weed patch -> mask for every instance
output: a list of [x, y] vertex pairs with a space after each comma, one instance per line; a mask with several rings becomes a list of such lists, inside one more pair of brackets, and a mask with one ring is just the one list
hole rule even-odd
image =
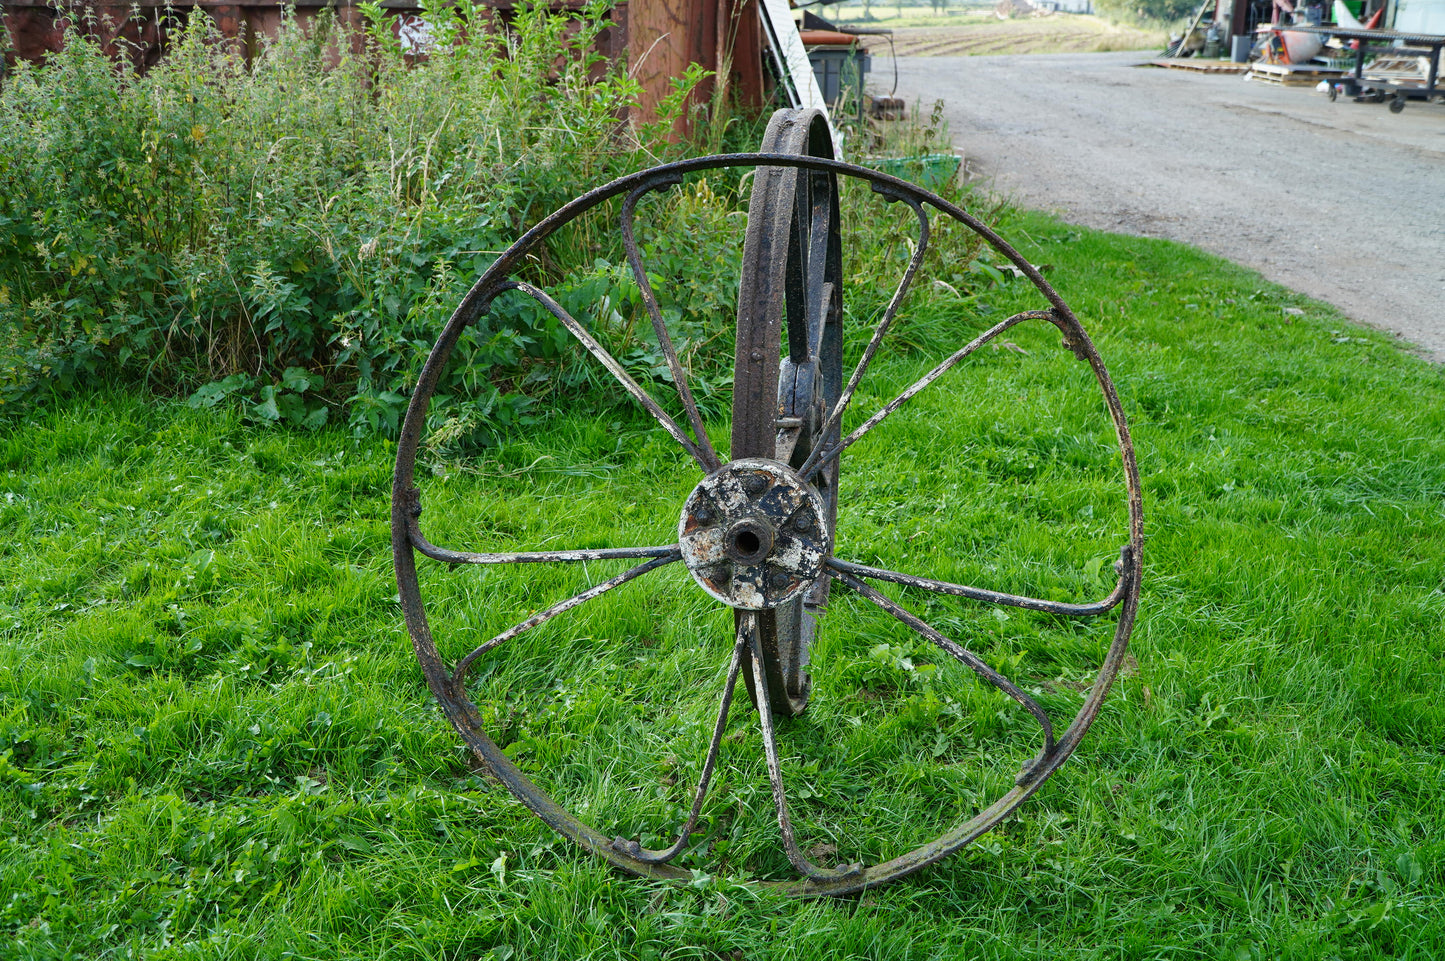
[[[208, 17], [193, 18], [164, 61], [142, 77], [109, 60], [90, 39], [73, 34], [43, 68], [20, 64], [0, 90], [0, 298], [0, 397], [12, 405], [42, 390], [119, 380], [190, 398], [200, 408], [236, 403], [248, 420], [314, 428], [339, 415], [358, 433], [393, 430], [424, 344], [479, 271], [529, 225], [578, 193], [675, 150], [660, 137], [701, 75], [687, 74], [656, 125], [634, 130], [619, 120], [637, 101], [637, 83], [591, 50], [606, 22], [598, 8], [571, 17], [529, 7], [502, 34], [486, 28], [491, 14], [484, 7], [448, 6], [427, 14], [435, 44], [424, 58], [402, 50], [381, 7], [372, 4], [364, 36], [323, 15], [305, 30], [290, 18], [249, 67], [218, 42]], [[494, 429], [525, 422], [522, 379], [544, 367], [566, 386], [557, 330], [536, 316], [496, 313], [461, 345], [462, 356], [496, 388], [476, 401]], [[554, 282], [585, 287], [600, 258], [621, 259], [614, 237], [573, 232], [543, 253], [540, 271]]]

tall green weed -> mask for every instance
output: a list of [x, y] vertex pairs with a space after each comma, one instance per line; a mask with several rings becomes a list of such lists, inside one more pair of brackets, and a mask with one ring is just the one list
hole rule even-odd
[[[488, 9], [466, 4], [426, 10], [429, 49], [404, 48], [380, 4], [362, 4], [366, 26], [358, 31], [325, 14], [304, 26], [291, 18], [248, 64], [205, 17], [193, 17], [160, 64], [142, 76], [78, 33], [43, 67], [21, 65], [0, 91], [0, 409], [30, 406], [41, 395], [107, 380], [190, 398], [192, 406], [238, 408], [252, 421], [314, 428], [343, 418], [357, 434], [394, 434], [423, 360], [443, 322], [476, 278], [516, 237], [566, 201], [622, 174], [693, 151], [755, 150], [762, 128], [713, 99], [693, 121], [694, 144], [668, 139], [706, 73], [696, 66], [677, 79], [652, 124], [628, 124], [642, 90], [621, 66], [594, 52], [607, 23], [601, 5], [563, 15], [519, 5], [501, 30]], [[749, 174], [737, 169], [651, 196], [638, 211], [637, 232], [654, 290], [701, 403], [713, 414], [725, 411]], [[461, 339], [432, 407], [437, 444], [471, 449], [536, 420], [536, 411], [585, 394], [593, 404], [623, 399], [618, 383], [591, 363], [556, 319], [524, 296], [503, 296]], [[621, 249], [615, 203], [555, 233], [523, 269], [596, 332], [638, 380], [669, 394], [669, 371]], [[853, 316], [865, 325], [881, 311], [911, 251], [914, 220], [853, 184], [844, 205]], [[980, 250], [974, 237], [948, 263], [933, 253], [915, 290], [956, 294], [984, 276], [968, 267]], [[935, 220], [938, 239], [955, 230]]]
[[[316, 426], [341, 409], [359, 432], [394, 429], [407, 390], [440, 322], [477, 274], [529, 224], [592, 186], [678, 150], [660, 136], [703, 74], [689, 73], [653, 128], [632, 129], [622, 120], [641, 93], [635, 81], [592, 49], [607, 23], [597, 5], [570, 16], [521, 7], [505, 32], [489, 30], [487, 9], [464, 4], [425, 12], [434, 43], [424, 56], [402, 49], [381, 6], [373, 4], [362, 37], [324, 15], [304, 29], [291, 18], [248, 68], [204, 17], [193, 17], [162, 63], [143, 76], [105, 56], [93, 41], [76, 33], [43, 68], [21, 65], [0, 93], [0, 402], [24, 402], [37, 391], [114, 378], [189, 395], [201, 406], [242, 399], [251, 418]], [[495, 313], [460, 346], [457, 377], [480, 377], [487, 422], [504, 423], [527, 406], [512, 386], [539, 367], [562, 368], [567, 339], [549, 319], [516, 311]], [[620, 258], [611, 234], [573, 231], [555, 241], [542, 266], [554, 282]]]

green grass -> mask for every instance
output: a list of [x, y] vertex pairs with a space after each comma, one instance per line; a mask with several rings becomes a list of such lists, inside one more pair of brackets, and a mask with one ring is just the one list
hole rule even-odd
[[[937, 868], [853, 900], [814, 903], [783, 900], [742, 881], [785, 876], [751, 710], [735, 714], [701, 842], [680, 861], [700, 872], [691, 886], [632, 882], [573, 849], [473, 771], [425, 690], [395, 605], [387, 526], [391, 446], [326, 430], [310, 435], [253, 429], [222, 413], [96, 392], [6, 422], [0, 435], [0, 584], [0, 958], [1434, 958], [1445, 944], [1445, 786], [1440, 745], [1445, 605], [1445, 388], [1439, 372], [1320, 306], [1180, 245], [1095, 234], [1029, 214], [1004, 223], [1080, 314], [1110, 366], [1132, 422], [1146, 492], [1146, 585], [1129, 665], [1080, 751], [1012, 820]], [[1047, 329], [1017, 328], [911, 404], [845, 457], [840, 556], [1062, 600], [1100, 596], [1123, 534], [1117, 459], [1086, 371]], [[656, 843], [680, 821], [726, 664], [729, 619], [672, 566], [522, 636], [473, 668], [473, 697], [510, 756], [599, 828]], [[814, 655], [814, 705], [780, 734], [803, 845], [839, 859], [886, 857], [936, 833], [997, 794], [1038, 742], [1025, 720], [859, 599], [837, 592]], [[563, 411], [477, 460], [429, 459], [422, 471], [426, 528], [440, 544], [470, 549], [668, 542], [695, 471], [629, 410]], [[890, 590], [890, 594], [1030, 687], [1055, 714], [1069, 714], [1113, 629]], [[616, 568], [421, 569], [436, 636], [449, 657]], [[914, 302], [899, 335], [915, 347], [882, 358], [855, 406], [861, 419], [973, 329], [1039, 301], [1016, 280], [964, 299], [938, 287]]]

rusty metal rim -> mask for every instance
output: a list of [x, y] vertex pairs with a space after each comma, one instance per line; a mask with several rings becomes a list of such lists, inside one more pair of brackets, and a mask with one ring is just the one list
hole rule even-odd
[[[843, 275], [839, 195], [836, 174], [796, 168], [763, 167], [755, 170], [743, 249], [736, 327], [730, 456], [771, 458], [795, 467], [822, 443], [836, 439], [837, 431], [816, 423], [816, 402], [836, 402], [842, 376], [842, 307]], [[756, 613], [749, 622], [758, 636], [770, 710], [783, 716], [798, 716], [807, 708], [811, 691], [808, 657], [818, 618], [826, 606], [832, 580], [820, 573], [803, 597], [780, 608]], [[771, 117], [763, 138], [762, 152], [833, 159], [832, 132], [824, 112], [814, 109], [780, 109]], [[831, 552], [837, 509], [838, 464], [834, 462], [806, 477], [825, 499], [827, 554]], [[763, 703], [754, 671], [742, 674], [753, 706]], [[735, 634], [744, 631], [743, 612], [735, 613]]]
[[[870, 867], [852, 866], [837, 870], [802, 868], [805, 880], [759, 883], [768, 889], [805, 896], [850, 894], [907, 875], [934, 863], [986, 832], [1032, 795], [1074, 751], [1099, 710], [1122, 663], [1137, 612], [1141, 579], [1142, 503], [1136, 459], [1120, 401], [1097, 350], [1070, 309], [1037, 270], [987, 226], [950, 202], [890, 175], [837, 161], [780, 154], [759, 153], [715, 156], [669, 164], [618, 179], [571, 202], [527, 232], [479, 278], [448, 321], [424, 367], [404, 421], [393, 482], [392, 536], [400, 599], [415, 652], [430, 687], [456, 730], [503, 784], [546, 823], [622, 870], [643, 876], [689, 879], [692, 872], [660, 861], [662, 852], [646, 852], [620, 839], [608, 839], [566, 811], [521, 772], [483, 730], [478, 712], [464, 694], [464, 666], [495, 643], [588, 598], [679, 558], [670, 548], [616, 548], [608, 555], [647, 561], [514, 627], [469, 655], [454, 673], [447, 670], [432, 639], [416, 576], [415, 552], [452, 562], [485, 563], [566, 560], [589, 552], [534, 552], [524, 555], [453, 553], [426, 542], [418, 527], [419, 499], [413, 484], [415, 461], [431, 396], [460, 334], [503, 289], [523, 289], [566, 322], [545, 293], [507, 278], [536, 244], [567, 221], [623, 192], [641, 193], [677, 182], [683, 174], [733, 166], [789, 167], [845, 175], [869, 181], [885, 198], [904, 201], [918, 213], [926, 241], [925, 204], [966, 225], [1028, 277], [1052, 308], [1016, 316], [980, 336], [914, 385], [918, 391], [1011, 323], [1042, 319], [1063, 331], [1065, 345], [1092, 368], [1116, 431], [1127, 491], [1129, 536], [1118, 566], [1119, 584], [1105, 601], [1079, 608], [1119, 607], [1115, 635], [1088, 696], [1066, 729], [1055, 738], [1046, 720], [1044, 749], [1020, 773], [1015, 787], [977, 815], [910, 853]], [[887, 580], [997, 603], [1037, 602], [839, 561], [829, 556], [827, 573], [909, 624], [907, 613], [861, 581], [859, 577]], [[740, 619], [715, 742], [747, 647], [757, 657], [756, 631]], [[691, 441], [640, 389], [635, 395], [706, 471], [712, 449]], [[858, 430], [843, 444], [816, 447], [800, 474], [818, 469], [866, 431]], [[917, 264], [912, 261], [885, 320], [891, 319]], [[772, 778], [781, 820], [787, 820], [779, 780]], [[902, 395], [870, 421], [875, 424], [908, 398]], [[602, 362], [607, 363], [579, 329], [569, 328]], [[770, 718], [764, 717], [765, 744], [773, 754]], [[830, 413], [830, 426], [839, 421], [847, 396]], [[785, 847], [794, 848], [788, 823], [783, 823]], [[686, 829], [671, 853], [676, 855], [689, 833]], [[694, 826], [701, 793], [686, 827]], [[764, 693], [761, 714], [769, 714]]]

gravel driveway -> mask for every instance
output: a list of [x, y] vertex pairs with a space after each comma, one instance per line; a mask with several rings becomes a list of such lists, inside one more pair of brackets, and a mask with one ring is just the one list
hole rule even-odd
[[[1136, 66], [1148, 55], [1110, 53], [975, 57], [904, 57], [899, 60], [899, 95], [926, 109], [943, 97], [953, 138], [964, 153], [972, 176], [985, 178], [1024, 205], [1056, 212], [1071, 222], [1105, 230], [1184, 241], [1261, 271], [1267, 278], [1336, 305], [1354, 319], [1398, 335], [1438, 362], [1445, 362], [1445, 105], [1413, 102], [1398, 116], [1382, 106], [1331, 101], [1311, 88], [1289, 88], [1240, 78]], [[891, 72], [887, 63], [875, 61], [875, 78]]]

